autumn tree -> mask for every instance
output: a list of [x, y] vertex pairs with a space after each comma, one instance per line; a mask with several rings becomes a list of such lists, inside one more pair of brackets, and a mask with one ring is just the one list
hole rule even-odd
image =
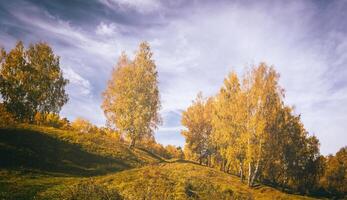
[[281, 90], [278, 85], [278, 75], [273, 68], [269, 67], [262, 62], [259, 66], [246, 73], [243, 80], [243, 92], [245, 96], [244, 101], [246, 113], [245, 111], [245, 132], [244, 137], [247, 142], [246, 159], [248, 170], [248, 183], [251, 187], [259, 176], [261, 168], [266, 162], [267, 157], [265, 150], [265, 145], [268, 144], [270, 132], [268, 128], [274, 120], [276, 112], [281, 105], [281, 99], [282, 95]]
[[246, 153], [245, 151], [246, 145], [244, 137], [245, 131], [244, 121], [245, 111], [244, 107], [242, 106], [243, 100], [240, 83], [236, 73], [232, 72], [224, 81], [224, 84], [216, 98], [214, 104], [214, 110], [212, 118], [213, 131], [211, 138], [218, 151], [223, 159], [221, 168], [226, 172], [230, 167], [235, 173], [239, 173], [242, 182], [243, 181], [244, 173], [244, 165]]
[[268, 158], [261, 175], [263, 179], [272, 184], [277, 185], [283, 188], [304, 193], [314, 189], [317, 185], [322, 172], [322, 165], [319, 150], [319, 143], [316, 137], [309, 135], [301, 121], [300, 115], [295, 115], [292, 108], [287, 107], [283, 107], [277, 114], [276, 120], [275, 120], [270, 128], [270, 139], [265, 151]]
[[63, 77], [63, 74], [60, 68], [59, 57], [54, 54], [52, 48], [46, 43], [40, 42], [35, 44], [31, 44], [28, 49], [25, 49], [22, 42], [18, 42], [14, 48], [8, 53], [1, 49], [0, 70], [0, 92], [5, 106], [7, 110], [15, 115], [17, 119], [22, 120], [32, 121], [36, 112], [47, 113], [58, 113], [63, 105], [68, 101], [68, 97], [65, 91], [65, 87], [68, 82], [68, 80]]
[[212, 106], [212, 99], [205, 100], [202, 95], [202, 93], [199, 93], [196, 99], [191, 106], [187, 108], [187, 110], [182, 113], [182, 117], [181, 121], [186, 130], [182, 130], [181, 134], [185, 137], [186, 142], [187, 146], [193, 153], [197, 154], [199, 162], [202, 163], [203, 159], [207, 159], [211, 152], [211, 146], [210, 135], [212, 132], [211, 116], [213, 104]]
[[130, 140], [129, 147], [133, 147], [136, 143], [138, 141], [146, 137], [152, 136], [154, 131], [160, 122], [160, 118], [159, 113], [160, 103], [158, 85], [158, 75], [149, 44], [145, 42], [142, 42], [136, 54], [134, 60], [129, 60], [127, 56], [123, 53], [120, 57], [117, 65], [113, 71], [112, 76], [108, 83], [107, 87], [103, 94], [103, 100], [102, 107], [106, 116], [108, 124], [116, 128], [127, 136]]
[[210, 98], [212, 107], [208, 107], [208, 103], [200, 97], [182, 114], [182, 124], [188, 128], [181, 133], [186, 137], [185, 154], [190, 158], [200, 157], [201, 153], [208, 152], [214, 158], [212, 162], [219, 162], [221, 170], [239, 175], [242, 182], [245, 177], [251, 188], [257, 180], [280, 186], [284, 188], [303, 193], [307, 193], [315, 189], [322, 172], [322, 158], [319, 152], [319, 142], [317, 138], [309, 135], [301, 121], [300, 115], [295, 115], [293, 109], [284, 104], [284, 91], [278, 84], [279, 75], [275, 70], [264, 63], [260, 63], [259, 65], [246, 72], [240, 81], [236, 73], [230, 73], [218, 94], [214, 97]]
[[335, 154], [337, 155], [331, 155], [327, 156], [325, 163], [325, 167], [324, 174], [321, 178], [320, 182], [321, 182], [322, 187], [332, 195], [341, 196], [347, 195], [347, 147], [343, 147]]

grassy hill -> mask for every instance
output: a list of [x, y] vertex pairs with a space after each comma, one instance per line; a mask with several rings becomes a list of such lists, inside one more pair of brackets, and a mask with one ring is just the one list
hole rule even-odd
[[[0, 199], [60, 199], [78, 185], [85, 189], [99, 187], [112, 191], [117, 191], [126, 199], [311, 199], [307, 197], [286, 194], [272, 188], [264, 186], [260, 186], [250, 190], [245, 184], [241, 184], [238, 178], [210, 168], [186, 161], [167, 161], [147, 151], [140, 149], [129, 150], [126, 145], [114, 140], [108, 136], [100, 135], [96, 136], [51, 128], [28, 125], [24, 125], [11, 129], [0, 129]], [[84, 192], [78, 190], [78, 194]]]
[[311, 199], [311, 198], [295, 195], [286, 194], [270, 187], [263, 186], [259, 186], [254, 189], [250, 189], [246, 184], [241, 184], [238, 177], [229, 175], [217, 170], [186, 161], [178, 161], [170, 163], [162, 163], [151, 166], [147, 166], [140, 168], [121, 172], [97, 178], [96, 181], [99, 184], [103, 184], [120, 191], [120, 194], [128, 199]]
[[29, 125], [23, 125], [19, 127], [11, 129], [0, 129], [0, 152], [1, 160], [0, 167], [14, 169], [25, 169], [38, 170], [50, 172], [60, 173], [73, 176], [79, 176], [98, 175], [132, 168], [163, 161], [160, 157], [154, 155], [144, 150], [139, 149], [129, 150], [125, 144], [121, 143], [106, 135], [94, 135], [56, 129], [54, 128]]

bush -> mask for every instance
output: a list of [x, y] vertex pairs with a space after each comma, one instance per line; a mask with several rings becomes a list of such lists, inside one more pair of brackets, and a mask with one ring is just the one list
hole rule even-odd
[[100, 127], [102, 128], [98, 128], [98, 132], [102, 135], [108, 136], [107, 137], [112, 139], [112, 140], [120, 142], [125, 142], [123, 141], [123, 137], [122, 135], [119, 131], [106, 127]]
[[98, 128], [89, 121], [85, 119], [81, 118], [76, 118], [76, 120], [72, 122], [71, 126], [72, 126], [73, 129], [81, 133], [96, 133], [98, 132]]
[[16, 124], [16, 121], [14, 115], [7, 111], [7, 110], [3, 104], [0, 104], [0, 128], [4, 127], [8, 127], [12, 126]]
[[37, 112], [34, 117], [34, 123], [38, 125], [43, 125], [52, 127], [56, 128], [69, 129], [70, 124], [68, 120], [65, 118], [60, 118], [59, 114], [51, 113], [44, 114], [39, 112]]
[[168, 152], [162, 144], [156, 142], [154, 137], [150, 137], [146, 138], [143, 138], [140, 142], [139, 140], [138, 147], [144, 149], [145, 149], [150, 152], [154, 154], [156, 154], [162, 157], [166, 158], [170, 158], [170, 154]]
[[63, 192], [61, 193], [60, 198], [60, 199], [69, 200], [121, 200], [123, 199], [119, 193], [114, 189], [110, 189], [100, 184], [96, 183], [93, 179], [90, 179], [83, 182], [81, 182], [68, 188]]
[[63, 125], [62, 124], [60, 120], [60, 118], [58, 114], [50, 113], [46, 115], [45, 118], [45, 125], [47, 125], [55, 128], [59, 128]]
[[173, 145], [167, 145], [165, 148], [168, 153], [170, 158], [183, 159], [184, 159], [184, 155], [183, 151], [181, 147], [177, 147]]

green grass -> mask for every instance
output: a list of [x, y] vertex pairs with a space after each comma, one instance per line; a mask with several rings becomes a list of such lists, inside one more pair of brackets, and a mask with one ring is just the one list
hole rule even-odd
[[[87, 192], [94, 189], [100, 192], [100, 188], [105, 188], [110, 191], [117, 191], [126, 199], [251, 199], [310, 199], [308, 197], [286, 194], [270, 187], [261, 186], [251, 189], [245, 184], [240, 183], [238, 177], [232, 176], [217, 170], [186, 161], [166, 161], [160, 157], [143, 149], [129, 150], [125, 144], [116, 141], [109, 136], [101, 135], [84, 134], [45, 127], [41, 127], [30, 125], [22, 125], [16, 128], [8, 129], [0, 129], [0, 199], [61, 199], [72, 192], [71, 188], [80, 188], [74, 194], [83, 193], [83, 198], [89, 196]], [[84, 187], [83, 185], [91, 183], [100, 187]], [[79, 191], [83, 188], [87, 188], [88, 191]]]

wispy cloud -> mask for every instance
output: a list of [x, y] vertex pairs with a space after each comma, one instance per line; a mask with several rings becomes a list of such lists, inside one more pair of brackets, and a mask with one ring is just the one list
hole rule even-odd
[[140, 12], [149, 12], [160, 9], [161, 7], [161, 1], [157, 0], [98, 0], [102, 3], [112, 9], [125, 9], [123, 10], [130, 9], [134, 9]]
[[91, 91], [91, 87], [90, 82], [82, 77], [71, 68], [67, 68], [65, 67], [64, 71], [63, 69], [64, 77], [68, 79], [70, 84], [77, 85], [78, 85], [78, 90], [76, 90], [74, 91], [74, 95], [79, 96], [85, 96], [83, 97], [90, 95]]

